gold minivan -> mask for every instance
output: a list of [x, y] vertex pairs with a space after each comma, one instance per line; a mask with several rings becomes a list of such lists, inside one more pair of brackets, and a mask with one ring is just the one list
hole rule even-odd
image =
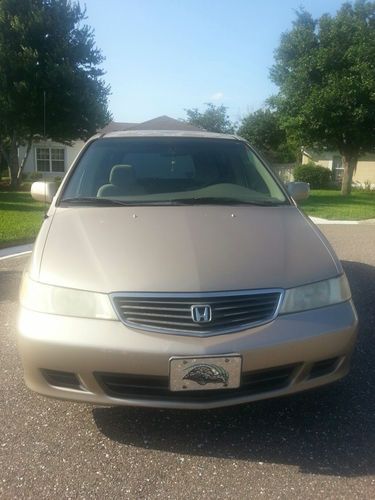
[[22, 280], [18, 326], [18, 343], [27, 384], [32, 390], [48, 396], [108, 405], [131, 405], [170, 408], [214, 408], [294, 393], [338, 380], [348, 372], [357, 332], [357, 318], [346, 276], [332, 248], [318, 229], [297, 207], [295, 201], [308, 196], [308, 184], [292, 182], [285, 188], [255, 151], [240, 137], [205, 132], [159, 131], [126, 131], [95, 136], [85, 146], [71, 167], [56, 194], [53, 183], [35, 183], [32, 187], [33, 198], [52, 202], [35, 243], [32, 255]]

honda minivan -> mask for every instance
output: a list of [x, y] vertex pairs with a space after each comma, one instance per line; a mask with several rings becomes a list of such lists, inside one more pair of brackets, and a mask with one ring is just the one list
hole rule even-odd
[[32, 187], [33, 198], [52, 202], [38, 236], [21, 284], [18, 341], [26, 383], [34, 391], [49, 396], [98, 404], [200, 409], [231, 405], [294, 393], [338, 380], [348, 372], [357, 332], [357, 318], [346, 276], [332, 248], [316, 226], [297, 207], [296, 202], [308, 195], [308, 184], [291, 183], [285, 188], [257, 153], [240, 137], [205, 132], [127, 131], [94, 136], [85, 146], [69, 170], [56, 194], [53, 183], [35, 183]]

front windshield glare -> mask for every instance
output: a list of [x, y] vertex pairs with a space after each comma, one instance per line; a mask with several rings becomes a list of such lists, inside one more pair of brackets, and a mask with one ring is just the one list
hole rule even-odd
[[69, 180], [62, 195], [62, 202], [102, 203], [106, 200], [132, 204], [157, 204], [198, 202], [210, 203], [251, 203], [263, 205], [276, 205], [289, 203], [282, 191], [266, 168], [246, 144], [238, 140], [197, 138], [109, 138], [99, 139], [91, 143], [84, 153]]

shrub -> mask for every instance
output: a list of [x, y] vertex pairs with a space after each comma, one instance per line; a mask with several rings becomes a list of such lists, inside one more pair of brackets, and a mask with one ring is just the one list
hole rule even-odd
[[310, 161], [307, 165], [300, 165], [294, 168], [293, 172], [294, 180], [296, 181], [305, 182], [309, 183], [311, 189], [322, 189], [330, 187], [331, 177], [332, 174], [330, 169], [317, 165]]
[[31, 188], [32, 182], [26, 181], [27, 182], [23, 182], [19, 189], [21, 191], [26, 192], [30, 192]]
[[354, 184], [352, 188], [353, 191], [364, 192], [371, 192], [375, 190], [375, 184], [373, 183], [369, 180], [365, 180], [364, 182], [354, 182]]
[[37, 181], [42, 179], [43, 177], [43, 173], [39, 172], [30, 172], [32, 173], [28, 174], [28, 179], [32, 181]]

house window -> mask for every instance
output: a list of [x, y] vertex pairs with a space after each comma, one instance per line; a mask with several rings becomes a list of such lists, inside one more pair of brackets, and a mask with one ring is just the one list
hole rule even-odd
[[59, 148], [37, 147], [36, 150], [36, 168], [38, 172], [65, 172], [65, 148]]
[[342, 181], [343, 174], [344, 172], [344, 168], [342, 164], [342, 158], [339, 156], [334, 156], [332, 162], [332, 167], [333, 177], [335, 181], [340, 182]]

